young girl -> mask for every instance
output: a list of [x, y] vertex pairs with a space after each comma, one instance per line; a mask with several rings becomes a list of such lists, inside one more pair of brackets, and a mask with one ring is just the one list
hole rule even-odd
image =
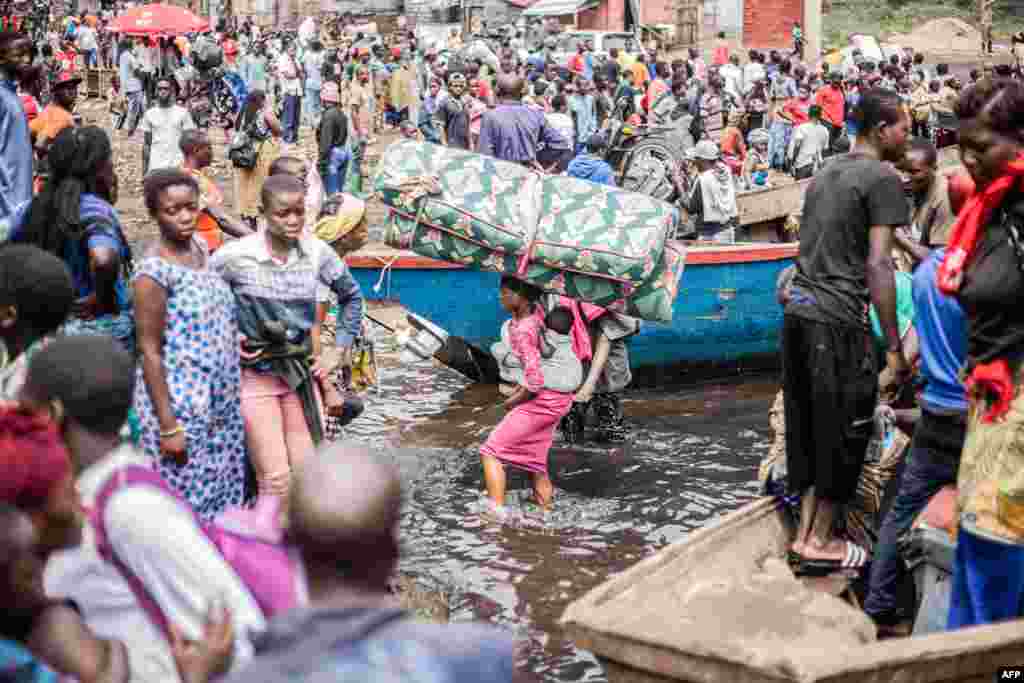
[[496, 512], [502, 512], [505, 500], [506, 482], [505, 465], [531, 472], [536, 503], [546, 510], [551, 508], [554, 488], [548, 475], [547, 457], [558, 422], [571, 409], [574, 393], [545, 389], [545, 376], [541, 366], [541, 332], [545, 325], [542, 307], [538, 304], [543, 293], [534, 286], [506, 275], [501, 279], [500, 304], [514, 317], [508, 323], [509, 345], [522, 364], [524, 382], [517, 387], [504, 404], [509, 411], [481, 448], [480, 453], [488, 495]]

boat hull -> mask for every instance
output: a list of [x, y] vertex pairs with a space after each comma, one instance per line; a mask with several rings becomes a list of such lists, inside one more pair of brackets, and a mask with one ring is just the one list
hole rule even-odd
[[[660, 375], [679, 367], [736, 368], [773, 366], [776, 362], [783, 313], [775, 298], [775, 281], [780, 271], [792, 263], [797, 249], [796, 244], [753, 244], [730, 246], [699, 246], [689, 248], [671, 323], [643, 322], [640, 333], [629, 340], [631, 362], [635, 369]], [[487, 350], [499, 337], [501, 324], [509, 317], [498, 303], [499, 275], [423, 258], [407, 252], [375, 253], [366, 251], [354, 254], [347, 260], [366, 298], [393, 300], [478, 349]]]
[[[766, 671], [749, 662], [739, 662], [667, 645], [671, 635], [656, 643], [619, 628], [622, 614], [631, 609], [640, 596], [660, 596], [685, 592], [690, 585], [715, 577], [754, 569], [768, 557], [783, 558], [796, 530], [775, 499], [761, 498], [672, 544], [603, 583], [568, 606], [560, 624], [579, 646], [593, 652], [605, 663], [610, 683], [648, 683], [659, 681], [754, 683], [930, 683], [940, 681], [971, 683], [995, 680], [996, 671], [1007, 663], [1024, 661], [1024, 619], [962, 630], [878, 641], [835, 653], [802, 653], [812, 658], [797, 672]], [[803, 655], [792, 654], [798, 661]]]

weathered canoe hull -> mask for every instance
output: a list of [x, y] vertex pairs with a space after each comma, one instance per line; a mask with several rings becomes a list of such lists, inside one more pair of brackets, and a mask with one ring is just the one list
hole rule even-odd
[[[775, 364], [783, 314], [775, 299], [775, 281], [779, 272], [793, 261], [797, 248], [796, 244], [754, 244], [746, 245], [689, 247], [671, 324], [643, 322], [641, 332], [630, 340], [630, 357], [635, 369], [651, 369], [655, 374], [669, 373], [679, 366], [700, 367], [759, 367]], [[361, 252], [351, 255], [347, 261], [367, 298], [396, 300], [408, 309], [479, 349], [490, 349], [508, 315], [498, 304], [499, 275], [426, 259], [407, 252]]]
[[642, 641], [615, 631], [614, 618], [629, 606], [628, 593], [658, 595], [703, 576], [746, 568], [752, 569], [767, 556], [783, 558], [794, 531], [775, 500], [762, 497], [651, 556], [585, 594], [567, 608], [560, 623], [578, 645], [595, 653], [606, 665], [611, 683], [650, 683], [654, 681], [689, 681], [695, 683], [777, 683], [788, 681], [803, 683], [927, 683], [950, 681], [968, 683], [993, 681], [998, 667], [1024, 660], [1024, 620], [930, 635], [880, 641], [858, 648], [829, 654], [829, 663], [815, 674], [800, 678], [768, 675], [741, 664], [693, 654]]

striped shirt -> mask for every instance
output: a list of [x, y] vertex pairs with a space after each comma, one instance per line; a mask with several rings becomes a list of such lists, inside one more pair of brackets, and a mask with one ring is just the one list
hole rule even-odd
[[335, 293], [338, 298], [340, 314], [336, 336], [337, 347], [349, 347], [360, 333], [363, 319], [363, 298], [359, 286], [342, 260], [326, 243], [315, 237], [302, 237], [290, 251], [283, 266], [272, 258], [265, 230], [226, 244], [211, 257], [210, 266], [221, 275], [233, 290], [237, 301], [240, 333], [251, 339], [264, 339], [263, 326], [264, 321], [279, 321], [287, 328], [290, 343], [301, 344], [307, 340], [316, 320], [317, 287], [320, 283]]

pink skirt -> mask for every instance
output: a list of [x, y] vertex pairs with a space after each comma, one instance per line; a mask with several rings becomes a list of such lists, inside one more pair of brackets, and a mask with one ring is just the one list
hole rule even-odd
[[543, 389], [530, 400], [517, 406], [504, 417], [481, 448], [480, 454], [493, 457], [503, 464], [531, 472], [547, 474], [548, 455], [556, 429], [562, 417], [568, 413], [573, 403], [573, 394]]

